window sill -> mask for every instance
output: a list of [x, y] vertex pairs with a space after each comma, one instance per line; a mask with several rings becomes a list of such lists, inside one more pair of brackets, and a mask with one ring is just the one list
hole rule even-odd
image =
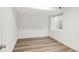
[[60, 32], [64, 30], [60, 29], [57, 29], [53, 28], [50, 30], [59, 31]]

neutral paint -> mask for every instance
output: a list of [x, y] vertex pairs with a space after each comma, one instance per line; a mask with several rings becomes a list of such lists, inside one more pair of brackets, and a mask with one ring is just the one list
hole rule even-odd
[[18, 19], [17, 20], [18, 29], [23, 30], [33, 30], [38, 29], [36, 30], [44, 29], [48, 29], [48, 20], [49, 20], [47, 15], [43, 15], [35, 14], [25, 13], [27, 14], [22, 13], [18, 13], [17, 15]]
[[[28, 13], [33, 14], [46, 15], [53, 15], [51, 16], [59, 14], [63, 12], [63, 9], [50, 10], [46, 10], [38, 9], [31, 7], [15, 7], [14, 10], [19, 13], [26, 13], [24, 14]], [[53, 7], [52, 8], [56, 8], [54, 7]], [[50, 8], [52, 7], [48, 7]]]
[[37, 37], [41, 36], [39, 37], [46, 36], [47, 36], [48, 32], [49, 23], [48, 22], [49, 20], [48, 15], [42, 15], [44, 14], [38, 15], [40, 14], [27, 13], [21, 13], [23, 12], [19, 13], [17, 12], [15, 13], [16, 17], [16, 21], [18, 29], [18, 38], [26, 38], [33, 37]]
[[74, 49], [78, 51], [79, 51], [79, 8], [75, 7], [70, 7], [68, 8], [64, 8], [63, 22], [63, 30], [61, 31], [50, 30], [50, 32], [49, 30], [50, 34], [49, 32], [50, 36], [61, 42]]
[[56, 15], [63, 12], [62, 10], [50, 10], [52, 11], [48, 10], [44, 10], [36, 9], [29, 7], [31, 8], [27, 7], [15, 7], [17, 8], [13, 8], [15, 12], [16, 20], [17, 25], [18, 29], [18, 38], [24, 38], [37, 37], [47, 36], [48, 35], [49, 21], [49, 16], [51, 15], [53, 15], [51, 16]]
[[21, 38], [19, 39], [23, 38], [27, 38], [40, 37], [44, 37], [48, 36], [48, 30], [47, 29], [43, 29], [41, 30], [19, 30], [18, 33], [18, 38]]
[[11, 52], [13, 49], [17, 39], [16, 38], [16, 32], [17, 34], [16, 30], [15, 17], [14, 17], [12, 8], [7, 7], [4, 7], [0, 8], [0, 18], [2, 22], [3, 36], [2, 42], [1, 43], [7, 46], [5, 47], [7, 48], [4, 48], [0, 51], [6, 52], [4, 51], [8, 52]]
[[[50, 30], [49, 33], [50, 36], [61, 42], [65, 44], [73, 49], [77, 50], [78, 52], [79, 50], [79, 45], [78, 47], [79, 43], [79, 25], [78, 27], [79, 23], [79, 8], [64, 8], [63, 23], [63, 30], [61, 31]], [[4, 21], [2, 22], [3, 28], [2, 26], [3, 32], [2, 30], [3, 34], [3, 36], [2, 43], [6, 45], [7, 46], [4, 50], [3, 48], [2, 51], [12, 51], [13, 48], [16, 42], [16, 32], [17, 34], [16, 29], [15, 19], [13, 13], [12, 8], [0, 8], [0, 17], [1, 15], [0, 19], [3, 19], [0, 21]], [[18, 15], [18, 23], [19, 21], [18, 25], [18, 29], [23, 31], [27, 32], [27, 30], [34, 30], [32, 29], [39, 31], [37, 30], [42, 30], [47, 29], [48, 31], [48, 22], [49, 24], [48, 19], [46, 14], [45, 16], [41, 15], [24, 13], [22, 14], [23, 13], [19, 14]], [[1, 28], [1, 24], [0, 23], [0, 29]], [[2, 34], [0, 34], [0, 35], [1, 36]], [[22, 24], [21, 22], [22, 20]], [[0, 30], [1, 33], [1, 29]], [[1, 38], [0, 36], [0, 40]], [[30, 20], [27, 20], [28, 19]], [[27, 23], [29, 24], [26, 24]]]
[[[2, 41], [2, 35], [3, 37], [2, 32], [2, 20], [0, 16], [0, 46]], [[1, 17], [1, 12], [0, 15]]]

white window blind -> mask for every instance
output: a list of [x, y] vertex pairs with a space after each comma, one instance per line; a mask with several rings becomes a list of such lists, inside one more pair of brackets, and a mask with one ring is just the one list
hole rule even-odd
[[62, 31], [63, 27], [63, 24], [62, 15], [57, 16], [51, 17], [51, 29], [55, 29], [60, 30], [61, 29]]

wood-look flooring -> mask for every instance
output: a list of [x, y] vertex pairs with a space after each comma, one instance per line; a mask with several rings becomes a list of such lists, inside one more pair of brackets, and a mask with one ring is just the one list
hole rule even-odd
[[74, 50], [70, 48], [55, 40], [50, 38], [51, 37], [44, 37], [40, 38], [32, 38], [18, 39], [18, 40], [13, 51], [14, 52], [76, 52]]

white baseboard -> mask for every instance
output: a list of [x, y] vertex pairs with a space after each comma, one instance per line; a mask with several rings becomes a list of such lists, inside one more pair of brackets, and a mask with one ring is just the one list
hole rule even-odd
[[44, 29], [40, 30], [19, 30], [18, 33], [18, 38], [26, 38], [39, 37], [43, 37], [48, 36], [48, 30]]
[[53, 39], [54, 39], [63, 44], [69, 47], [78, 52], [79, 52], [79, 49], [78, 49], [75, 47], [71, 45], [70, 45], [66, 42], [62, 40], [58, 40], [58, 39], [52, 36], [48, 36], [51, 37]]

